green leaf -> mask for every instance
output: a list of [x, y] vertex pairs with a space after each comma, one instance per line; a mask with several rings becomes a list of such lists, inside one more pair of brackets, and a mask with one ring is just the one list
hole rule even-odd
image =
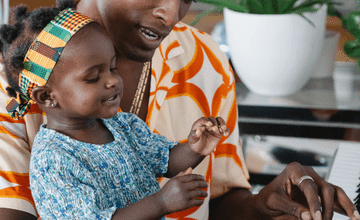
[[279, 5], [278, 4], [278, 0], [271, 0], [271, 2], [273, 10], [273, 14], [278, 14], [278, 9]]
[[268, 0], [262, 0], [262, 2], [263, 8], [267, 15], [268, 14], [275, 14], [275, 10], [274, 8], [273, 1], [271, 0], [272, 1]]
[[247, 1], [247, 6], [249, 10], [249, 13], [256, 14], [265, 14], [267, 13], [267, 9], [266, 8], [262, 3], [260, 0], [254, 0], [250, 1]]
[[296, 13], [297, 14], [302, 13], [300, 14], [307, 12], [313, 13], [317, 11], [318, 11], [318, 9], [313, 7], [314, 6], [308, 6], [310, 7], [302, 8], [298, 9], [292, 12], [292, 13]]
[[357, 40], [353, 41], [349, 41], [345, 43], [344, 47], [344, 51], [349, 57], [354, 58], [360, 58], [360, 42]]
[[360, 11], [351, 11], [348, 16], [342, 20], [343, 24], [343, 25], [356, 39], [360, 39]]
[[285, 14], [288, 10], [292, 9], [297, 1], [298, 0], [278, 0], [279, 9], [278, 10], [279, 14]]
[[294, 7], [287, 12], [285, 13], [292, 13], [301, 9], [311, 7], [318, 4], [329, 4], [329, 0], [310, 0], [306, 1], [295, 7]]
[[296, 7], [295, 5], [298, 0], [198, 0], [196, 1], [214, 5], [221, 7], [225, 7], [238, 12], [242, 12], [256, 14], [297, 14], [301, 16], [313, 25], [314, 25], [310, 20], [303, 15], [303, 13], [308, 12], [315, 12], [319, 9], [314, 8], [315, 5], [320, 4], [326, 4], [330, 7], [328, 9], [329, 13], [333, 14], [341, 18], [341, 14], [332, 6], [337, 3], [334, 3], [333, 0], [306, 0]]
[[342, 20], [344, 19], [343, 15], [334, 7], [331, 5], [329, 5], [328, 8], [328, 12], [327, 12], [329, 16], [334, 16], [340, 18]]
[[306, 17], [301, 13], [294, 13], [297, 14], [302, 17], [306, 20], [314, 27], [315, 27], [314, 23]]

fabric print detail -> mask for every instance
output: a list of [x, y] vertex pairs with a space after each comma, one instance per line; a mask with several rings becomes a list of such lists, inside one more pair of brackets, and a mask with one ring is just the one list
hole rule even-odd
[[170, 44], [170, 45], [167, 49], [165, 53], [165, 59], [168, 60], [175, 57], [180, 55], [184, 53], [185, 51], [178, 42], [179, 41], [174, 41], [174, 42]]
[[165, 137], [151, 133], [146, 124], [136, 116], [129, 113], [119, 113], [111, 119], [104, 119], [103, 122], [113, 135], [115, 140], [111, 143], [100, 145], [85, 143], [74, 140], [67, 136], [42, 126], [35, 140], [32, 153], [30, 179], [34, 200], [41, 216], [51, 219], [110, 219], [116, 209], [125, 207], [160, 190], [159, 184], [156, 177], [160, 176], [167, 171], [169, 151], [177, 142], [168, 141]]
[[[8, 171], [9, 172], [4, 171], [0, 171], [0, 197], [4, 197], [17, 198], [22, 199], [27, 201], [34, 206], [34, 202], [31, 195], [29, 180], [29, 174], [25, 173], [19, 173]], [[19, 196], [18, 193], [20, 190], [22, 196]]]

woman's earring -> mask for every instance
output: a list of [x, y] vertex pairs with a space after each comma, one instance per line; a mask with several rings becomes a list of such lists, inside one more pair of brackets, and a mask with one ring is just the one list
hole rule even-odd
[[52, 103], [51, 106], [51, 107], [55, 107], [56, 105], [56, 103]]

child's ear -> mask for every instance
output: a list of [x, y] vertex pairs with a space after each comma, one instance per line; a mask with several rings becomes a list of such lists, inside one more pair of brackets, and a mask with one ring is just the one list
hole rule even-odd
[[45, 85], [46, 86], [39, 86], [35, 87], [32, 91], [32, 95], [34, 100], [40, 107], [44, 106], [48, 108], [52, 108], [56, 107], [57, 103], [55, 99], [53, 98], [51, 94], [51, 90], [49, 86]]

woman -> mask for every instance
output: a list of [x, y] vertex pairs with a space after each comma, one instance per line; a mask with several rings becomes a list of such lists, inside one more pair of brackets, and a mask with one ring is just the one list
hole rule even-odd
[[[187, 132], [180, 129], [200, 116], [220, 116], [227, 120], [230, 136], [221, 140], [214, 153], [205, 159], [193, 173], [205, 175], [210, 186], [208, 190], [210, 197], [206, 198], [203, 206], [170, 215], [169, 219], [187, 218], [192, 219], [235, 219], [321, 219], [320, 204], [317, 199], [318, 189], [323, 202], [322, 213], [324, 219], [331, 219], [334, 207], [343, 212], [342, 207], [347, 211], [351, 218], [355, 219], [355, 208], [342, 190], [325, 182], [312, 169], [295, 163], [291, 164], [272, 182], [257, 195], [251, 195], [249, 190], [248, 173], [244, 164], [239, 141], [234, 79], [229, 63], [216, 44], [208, 35], [179, 22], [189, 10], [192, 0], [81, 0], [77, 6], [77, 11], [95, 19], [106, 28], [111, 36], [117, 51], [117, 66], [121, 66], [120, 74], [123, 79], [126, 92], [120, 105], [122, 111], [133, 112], [146, 121], [152, 131], [158, 132], [170, 139], [185, 142]], [[5, 114], [1, 114], [2, 138], [0, 146], [3, 151], [0, 160], [0, 173], [8, 188], [0, 190], [0, 219], [35, 219], [35, 214], [28, 188], [28, 160], [33, 138], [41, 123], [45, 122], [41, 110], [33, 108], [23, 121], [13, 121]], [[306, 208], [303, 198], [302, 190], [308, 200], [310, 208]], [[4, 103], [8, 97], [3, 93], [0, 98]], [[162, 186], [167, 180], [160, 179]]]

